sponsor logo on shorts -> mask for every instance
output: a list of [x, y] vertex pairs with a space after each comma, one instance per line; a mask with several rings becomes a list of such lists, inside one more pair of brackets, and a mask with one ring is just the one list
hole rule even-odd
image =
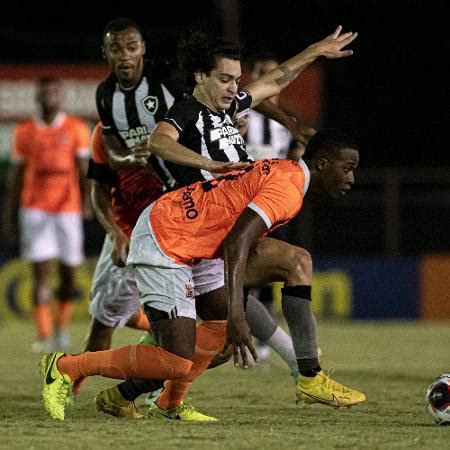
[[185, 286], [185, 290], [186, 298], [190, 298], [193, 299], [194, 297], [194, 288], [191, 282], [189, 281]]

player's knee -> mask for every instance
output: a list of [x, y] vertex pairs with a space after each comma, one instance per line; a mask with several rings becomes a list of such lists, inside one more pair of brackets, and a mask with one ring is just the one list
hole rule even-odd
[[292, 246], [288, 251], [286, 260], [289, 261], [289, 272], [287, 278], [290, 282], [302, 284], [311, 283], [312, 275], [312, 259], [310, 253], [306, 250], [302, 248]]

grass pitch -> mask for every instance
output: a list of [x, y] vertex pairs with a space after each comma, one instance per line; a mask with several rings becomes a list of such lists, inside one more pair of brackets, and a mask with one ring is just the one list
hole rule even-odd
[[[436, 426], [425, 412], [424, 395], [427, 387], [436, 376], [450, 370], [448, 346], [450, 339], [450, 324], [406, 322], [330, 322], [318, 319], [320, 344], [324, 352], [323, 365], [325, 369], [335, 367], [333, 378], [367, 394], [367, 403], [352, 408], [336, 410], [322, 405], [296, 407], [294, 383], [287, 368], [277, 355], [253, 368], [246, 370], [234, 368], [231, 363], [206, 372], [191, 388], [189, 395], [197, 409], [220, 418], [219, 423], [195, 424], [149, 420], [137, 422], [96, 413], [92, 401], [95, 394], [116, 381], [97, 377], [88, 379], [74, 406], [67, 409], [65, 422], [56, 422], [47, 417], [40, 403], [41, 380], [38, 370], [39, 356], [32, 353], [30, 348], [34, 335], [33, 325], [26, 322], [0, 323], [0, 449], [174, 449], [235, 449], [239, 448], [276, 449], [288, 448], [323, 449], [416, 449], [449, 448], [450, 428]], [[71, 327], [74, 354], [80, 349], [89, 325], [85, 322], [76, 322]], [[140, 332], [122, 329], [116, 331], [113, 347], [137, 341]]]

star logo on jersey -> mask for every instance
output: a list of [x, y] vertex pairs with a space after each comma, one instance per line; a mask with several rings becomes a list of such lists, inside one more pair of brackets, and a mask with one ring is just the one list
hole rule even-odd
[[158, 98], [154, 96], [149, 95], [142, 99], [141, 102], [143, 107], [150, 115], [154, 115], [158, 109]]

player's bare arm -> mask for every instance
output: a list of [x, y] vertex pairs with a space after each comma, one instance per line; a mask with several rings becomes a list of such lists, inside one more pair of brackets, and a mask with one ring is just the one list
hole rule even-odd
[[261, 78], [247, 85], [246, 88], [252, 95], [252, 108], [264, 100], [278, 94], [286, 87], [309, 65], [321, 56], [332, 59], [347, 57], [352, 55], [354, 51], [344, 48], [356, 39], [358, 33], [348, 32], [341, 34], [342, 26], [338, 26], [334, 32], [322, 40], [309, 46], [304, 50], [261, 77]]
[[120, 267], [124, 267], [125, 266], [129, 248], [129, 239], [118, 226], [114, 218], [114, 214], [112, 206], [111, 193], [111, 185], [92, 180], [91, 195], [92, 203], [95, 215], [100, 224], [108, 235], [109, 235], [113, 243], [112, 259], [114, 264]]
[[92, 219], [93, 215], [93, 209], [90, 194], [90, 181], [87, 177], [88, 167], [88, 158], [77, 158], [77, 165], [79, 177], [79, 183], [82, 203], [82, 207], [83, 217], [88, 220]]
[[151, 154], [145, 144], [137, 146], [133, 149], [129, 149], [121, 144], [117, 137], [110, 135], [104, 135], [104, 142], [109, 164], [113, 170], [122, 170], [134, 167], [145, 167]]
[[256, 352], [253, 346], [249, 328], [245, 320], [244, 301], [243, 294], [245, 270], [250, 249], [261, 235], [267, 231], [267, 227], [263, 219], [250, 208], [246, 208], [239, 218], [223, 243], [223, 255], [225, 271], [225, 287], [229, 302], [228, 311], [227, 338], [223, 352], [226, 352], [231, 345], [233, 348], [234, 364], [238, 365], [238, 356], [240, 352], [244, 369], [248, 367], [247, 353], [245, 347], [247, 347], [255, 360], [256, 362], [257, 357]]
[[296, 116], [286, 111], [278, 106], [270, 100], [265, 100], [254, 108], [255, 110], [286, 127], [291, 133], [293, 139], [298, 141], [303, 144], [306, 144], [309, 139], [316, 131], [309, 126], [305, 126], [302, 122], [298, 120]]
[[235, 170], [239, 170], [247, 166], [248, 163], [221, 162], [212, 160], [201, 155], [178, 143], [179, 134], [175, 127], [166, 122], [160, 122], [149, 137], [147, 146], [150, 152], [165, 160], [169, 161], [173, 163], [196, 168], [206, 170], [212, 173], [223, 173]]

